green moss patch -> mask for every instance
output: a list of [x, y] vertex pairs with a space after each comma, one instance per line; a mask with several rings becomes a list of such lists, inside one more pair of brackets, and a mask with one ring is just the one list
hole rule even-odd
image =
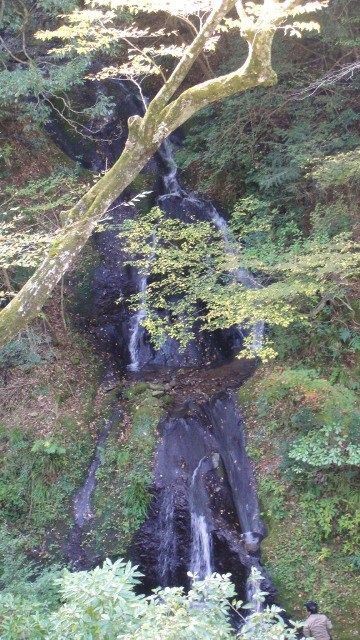
[[125, 405], [126, 413], [123, 421], [110, 434], [104, 451], [103, 462], [98, 472], [98, 482], [94, 497], [96, 522], [90, 537], [101, 555], [117, 556], [124, 554], [133, 534], [145, 519], [151, 498], [149, 490], [152, 479], [152, 462], [156, 439], [156, 428], [163, 410], [163, 398], [155, 395], [152, 389], [145, 383], [140, 382], [128, 388], [125, 393]]

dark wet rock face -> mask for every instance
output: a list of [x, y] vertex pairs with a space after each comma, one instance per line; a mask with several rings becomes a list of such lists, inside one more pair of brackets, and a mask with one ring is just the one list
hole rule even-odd
[[54, 111], [51, 120], [47, 126], [48, 131], [58, 145], [68, 156], [77, 161], [85, 168], [95, 172], [103, 171], [110, 167], [122, 153], [128, 134], [127, 122], [129, 117], [138, 114], [142, 111], [142, 105], [136, 91], [132, 91], [128, 83], [114, 79], [99, 81], [87, 81], [80, 91], [74, 90], [72, 97], [75, 102], [79, 100], [79, 110], [94, 106], [100, 97], [104, 96], [110, 99], [111, 105], [101, 117], [94, 118], [81, 124], [76, 129], [67, 125], [65, 121]]
[[[273, 594], [273, 588], [260, 563], [260, 544], [265, 532], [260, 516], [252, 470], [246, 454], [242, 418], [231, 392], [221, 392], [205, 401], [184, 402], [184, 396], [173, 397], [177, 408], [160, 424], [152, 490], [153, 496], [147, 519], [135, 536], [130, 551], [131, 559], [139, 565], [144, 577], [141, 589], [148, 592], [159, 585], [190, 586], [189, 570], [201, 579], [215, 571], [231, 574], [241, 599], [249, 599], [248, 577], [252, 567], [261, 567], [264, 589]], [[224, 331], [208, 332], [195, 331], [197, 337], [182, 351], [176, 341], [169, 338], [158, 351], [153, 348], [148, 334], [142, 326], [145, 310], [134, 311], [129, 304], [129, 296], [146, 291], [147, 280], [130, 265], [118, 235], [125, 218], [138, 215], [136, 208], [126, 202], [142, 188], [133, 185], [111, 206], [107, 225], [93, 235], [93, 246], [99, 258], [90, 275], [91, 287], [83, 327], [90, 334], [110, 373], [103, 385], [106, 390], [117, 385], [117, 372], [137, 372], [137, 378], [160, 375], [179, 376], [173, 371], [187, 368], [187, 375], [202, 373], [194, 382], [205, 398], [220, 388], [239, 385], [250, 371], [245, 364], [242, 371], [228, 371], [228, 381], [224, 380], [225, 367], [233, 367], [235, 361], [229, 362], [241, 349], [243, 338], [241, 327], [232, 327]], [[92, 104], [99, 90], [114, 98], [114, 106], [96, 123], [98, 131], [91, 142], [69, 134], [55, 118], [50, 126], [51, 133], [62, 149], [89, 170], [102, 171], [112, 165], [123, 149], [127, 135], [127, 121], [130, 116], [143, 113], [144, 106], [136, 92], [123, 82], [114, 80], [87, 86], [87, 101]], [[200, 220], [211, 221], [224, 237], [224, 251], [231, 251], [231, 234], [226, 221], [211, 202], [196, 194], [185, 191], [179, 182], [170, 142], [166, 140], [141, 174], [151, 192], [146, 206], [159, 205], [166, 215], [188, 223]], [[74, 500], [74, 526], [69, 540], [68, 557], [75, 568], [86, 568], [99, 561], [83, 543], [91, 525], [91, 500], [96, 481], [96, 471], [101, 461], [101, 450], [111, 427], [107, 423], [101, 435], [86, 477]], [[236, 281], [251, 289], [258, 286], [253, 276], [240, 267], [235, 274]], [[253, 344], [257, 349], [262, 340], [263, 323], [258, 322], [253, 333]]]
[[119, 422], [122, 417], [122, 412], [116, 408], [104, 425], [99, 435], [93, 457], [83, 483], [74, 496], [73, 506], [74, 526], [70, 534], [66, 551], [66, 555], [70, 563], [75, 569], [80, 570], [92, 568], [100, 559], [95, 556], [93, 551], [85, 544], [86, 534], [91, 530], [91, 522], [94, 517], [92, 506], [93, 494], [96, 486], [97, 480], [96, 474], [101, 464], [102, 456], [106, 441], [114, 425]]
[[253, 475], [245, 449], [242, 418], [231, 393], [222, 393], [205, 403], [185, 406], [178, 414], [165, 419], [160, 426], [161, 438], [157, 451], [153, 492], [154, 496], [148, 518], [135, 537], [131, 552], [133, 560], [140, 565], [140, 569], [145, 575], [145, 585], [149, 590], [159, 584], [171, 586], [189, 584], [188, 571], [196, 572], [202, 578], [214, 571], [231, 573], [240, 597], [246, 599], [246, 581], [252, 566], [260, 567], [260, 542], [266, 533], [260, 517]]
[[127, 264], [129, 257], [122, 248], [122, 244], [118, 236], [124, 219], [131, 216], [131, 207], [119, 204], [112, 214], [111, 223], [108, 228], [94, 235], [93, 244], [100, 256], [100, 264], [95, 269], [92, 276], [92, 303], [89, 321], [89, 328], [95, 340], [97, 348], [104, 353], [111, 355], [120, 368], [124, 367], [129, 361], [129, 351], [131, 312], [127, 301], [131, 295], [137, 292], [139, 278], [136, 270]]
[[112, 213], [111, 222], [107, 228], [99, 233], [94, 234], [93, 243], [100, 257], [100, 264], [94, 270], [92, 276], [92, 300], [86, 326], [90, 332], [98, 349], [111, 358], [120, 369], [128, 368], [134, 372], [142, 369], [193, 367], [224, 361], [230, 358], [239, 350], [242, 340], [237, 328], [212, 332], [199, 332], [196, 340], [192, 340], [185, 349], [181, 350], [177, 341], [169, 337], [158, 351], [153, 348], [150, 337], [140, 324], [136, 327], [138, 313], [130, 308], [129, 299], [131, 295], [140, 292], [143, 280], [134, 267], [128, 264], [129, 257], [124, 251], [118, 235], [124, 220], [134, 215], [134, 208], [120, 203]]

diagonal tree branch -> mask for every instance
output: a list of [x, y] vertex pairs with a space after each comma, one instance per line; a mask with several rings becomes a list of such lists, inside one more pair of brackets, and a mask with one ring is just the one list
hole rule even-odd
[[183, 56], [166, 82], [155, 96], [149, 108], [150, 112], [166, 105], [175, 93], [187, 76], [195, 61], [204, 48], [207, 42], [214, 34], [217, 27], [221, 21], [235, 5], [235, 0], [222, 0], [214, 9], [193, 41], [186, 49]]

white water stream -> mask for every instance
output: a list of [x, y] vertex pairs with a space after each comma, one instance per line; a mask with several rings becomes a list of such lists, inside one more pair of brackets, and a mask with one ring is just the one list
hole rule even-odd
[[174, 561], [176, 557], [177, 547], [177, 540], [175, 528], [175, 514], [174, 495], [171, 487], [167, 487], [163, 498], [159, 515], [160, 540], [159, 549], [159, 563], [158, 561], [160, 584], [165, 585], [170, 584], [174, 571]]
[[261, 590], [261, 582], [263, 578], [262, 574], [258, 570], [255, 575], [250, 575], [247, 580], [246, 585], [246, 600], [250, 608], [251, 613], [258, 613], [262, 611], [263, 607], [263, 603], [261, 599], [257, 596]]
[[140, 363], [139, 357], [140, 349], [139, 349], [142, 332], [142, 323], [146, 316], [145, 297], [146, 299], [147, 280], [147, 276], [141, 276], [139, 280], [139, 291], [141, 298], [141, 305], [138, 311], [134, 315], [131, 320], [130, 327], [130, 335], [129, 346], [130, 364], [128, 365], [128, 369], [133, 372], [139, 371]]
[[91, 504], [92, 495], [96, 485], [96, 473], [101, 464], [104, 447], [112, 426], [121, 419], [122, 413], [119, 409], [115, 409], [110, 418], [105, 423], [104, 427], [99, 436], [97, 442], [94, 455], [89, 467], [86, 478], [83, 484], [75, 495], [73, 505], [73, 510], [75, 525], [81, 530], [87, 522], [93, 518], [93, 514]]
[[213, 571], [212, 564], [212, 541], [205, 513], [201, 513], [201, 507], [205, 508], [205, 503], [201, 499], [201, 467], [204, 459], [201, 459], [193, 474], [190, 489], [191, 536], [190, 572], [195, 575], [198, 580], [202, 580], [207, 576], [211, 575]]
[[191, 551], [190, 570], [192, 574], [196, 574], [197, 579], [201, 580], [212, 574], [212, 547], [211, 540], [207, 525], [205, 516], [191, 512], [191, 530], [192, 542]]

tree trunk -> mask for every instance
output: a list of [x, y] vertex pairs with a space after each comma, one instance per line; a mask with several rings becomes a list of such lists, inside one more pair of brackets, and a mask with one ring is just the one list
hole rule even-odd
[[[36, 317], [57, 283], [73, 264], [76, 258], [92, 233], [98, 222], [104, 215], [111, 204], [133, 180], [152, 156], [155, 150], [153, 145], [146, 148], [139, 142], [130, 149], [126, 149], [122, 155], [109, 172], [104, 175], [100, 180], [68, 213], [67, 218], [70, 222], [55, 239], [50, 247], [48, 254], [32, 276], [8, 305], [0, 312], [0, 346], [5, 344], [16, 336], [19, 331], [23, 330], [31, 319]], [[76, 223], [70, 221], [80, 217]]]

